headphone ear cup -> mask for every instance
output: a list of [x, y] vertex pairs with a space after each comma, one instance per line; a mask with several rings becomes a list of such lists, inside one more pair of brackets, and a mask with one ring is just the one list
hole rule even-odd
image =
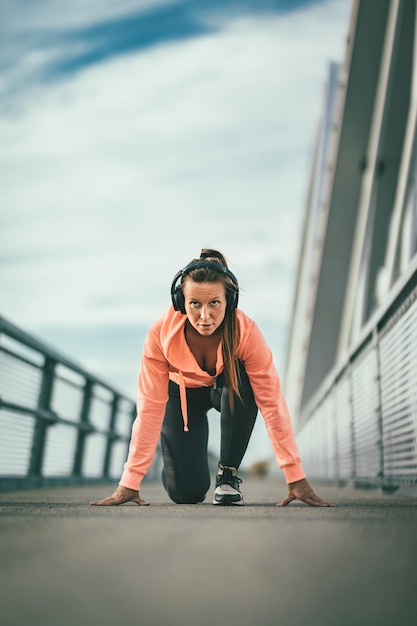
[[237, 291], [233, 293], [233, 307], [234, 309], [238, 308], [239, 294], [239, 292]]
[[233, 291], [229, 289], [228, 289], [226, 294], [226, 298], [227, 306], [225, 310], [230, 311], [237, 308], [238, 302], [238, 292]]
[[179, 311], [183, 314], [185, 314], [186, 313], [185, 308], [184, 296], [182, 290], [180, 286], [179, 286], [175, 288], [171, 295], [172, 297], [172, 303], [175, 310]]

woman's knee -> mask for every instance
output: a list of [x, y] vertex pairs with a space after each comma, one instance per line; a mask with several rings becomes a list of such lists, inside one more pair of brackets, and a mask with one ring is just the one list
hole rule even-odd
[[167, 437], [162, 432], [161, 437], [161, 447], [164, 466], [162, 470], [161, 478], [165, 489], [171, 500], [179, 504], [192, 504], [200, 502], [204, 500], [210, 485], [210, 474], [207, 461], [203, 458], [190, 462], [185, 450], [182, 457], [178, 453], [174, 454], [171, 444]]
[[195, 485], [191, 487], [182, 488], [179, 485], [167, 484], [163, 480], [168, 495], [172, 501], [178, 504], [196, 504], [204, 501], [210, 485], [209, 483], [201, 486]]

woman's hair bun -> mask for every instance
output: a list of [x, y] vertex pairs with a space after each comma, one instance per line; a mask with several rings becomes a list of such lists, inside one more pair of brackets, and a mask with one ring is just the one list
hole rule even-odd
[[208, 260], [213, 261], [219, 263], [227, 268], [227, 262], [223, 254], [216, 250], [212, 249], [203, 248], [201, 251], [199, 260]]

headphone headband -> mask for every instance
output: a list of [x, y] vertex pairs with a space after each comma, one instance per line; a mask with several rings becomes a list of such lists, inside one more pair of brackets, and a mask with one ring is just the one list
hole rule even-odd
[[180, 285], [177, 286], [177, 281], [191, 272], [192, 270], [202, 268], [212, 269], [228, 276], [237, 287], [237, 291], [226, 288], [227, 311], [237, 308], [238, 303], [239, 291], [238, 282], [236, 276], [226, 267], [220, 263], [203, 259], [190, 263], [175, 274], [171, 286], [171, 296], [174, 309], [180, 311], [184, 314], [186, 313], [183, 293]]

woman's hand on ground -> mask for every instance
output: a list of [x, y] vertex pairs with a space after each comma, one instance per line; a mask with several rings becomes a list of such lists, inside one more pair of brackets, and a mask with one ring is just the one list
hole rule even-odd
[[104, 499], [94, 502], [89, 503], [93, 506], [115, 506], [120, 505], [127, 502], [133, 502], [140, 506], [147, 506], [150, 504], [144, 500], [140, 497], [139, 492], [119, 485], [112, 495]]
[[306, 479], [302, 479], [293, 483], [288, 484], [288, 496], [276, 505], [282, 507], [286, 506], [291, 502], [295, 500], [299, 500], [311, 506], [320, 507], [331, 507], [336, 505], [325, 501], [316, 495]]

